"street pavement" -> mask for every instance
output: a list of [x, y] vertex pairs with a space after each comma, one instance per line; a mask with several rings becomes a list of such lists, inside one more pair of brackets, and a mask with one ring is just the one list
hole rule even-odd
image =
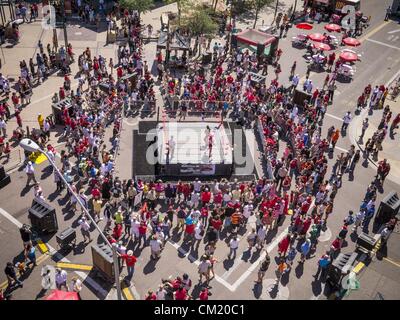
[[[229, 248], [222, 244], [218, 245], [216, 255], [218, 262], [215, 267], [216, 278], [211, 281], [212, 300], [223, 299], [325, 299], [325, 284], [315, 281], [312, 276], [316, 271], [318, 258], [328, 249], [349, 210], [357, 210], [368, 184], [372, 181], [376, 170], [373, 163], [367, 161], [355, 168], [355, 178], [344, 176], [343, 185], [336, 198], [334, 212], [329, 220], [328, 229], [321, 235], [316, 253], [306, 261], [304, 266], [298, 264], [296, 259], [292, 270], [276, 289], [274, 285], [276, 263], [272, 261], [262, 286], [254, 286], [260, 259], [263, 253], [242, 254], [247, 246], [246, 233], [242, 234], [237, 258], [233, 262], [225, 259]], [[368, 83], [373, 85], [386, 84], [400, 69], [400, 41], [388, 33], [399, 28], [394, 21], [383, 22], [384, 10], [390, 1], [384, 1], [378, 6], [371, 0], [362, 3], [364, 14], [372, 16], [371, 25], [363, 34], [361, 47], [354, 49], [362, 55], [361, 61], [356, 63], [357, 71], [353, 81], [349, 84], [338, 84], [333, 105], [329, 106], [324, 122], [323, 135], [331, 125], [341, 126], [341, 119], [347, 110], [354, 111], [357, 98]], [[149, 289], [155, 290], [162, 278], [177, 277], [185, 272], [189, 274], [195, 287], [193, 295], [198, 294], [197, 273], [198, 253], [182, 245], [179, 235], [174, 235], [172, 242], [168, 242], [158, 262], [150, 261], [150, 251], [148, 247], [143, 250], [135, 250], [138, 260], [131, 290], [133, 298], [143, 298]], [[18, 165], [11, 174], [12, 183], [0, 191], [0, 240], [4, 245], [0, 255], [0, 261], [15, 261], [22, 251], [22, 245], [17, 227], [19, 223], [28, 223], [27, 212], [33, 198], [33, 190], [24, 188], [26, 175]], [[361, 289], [351, 293], [348, 299], [374, 299], [378, 291], [387, 299], [397, 299], [400, 286], [398, 249], [389, 247], [384, 260], [378, 257], [360, 273]], [[13, 299], [34, 299], [40, 291], [40, 268], [45, 265], [55, 266], [57, 261], [63, 257], [76, 264], [92, 265], [90, 246], [82, 243], [82, 237], [78, 231], [78, 246], [73, 251], [56, 254], [50, 249], [51, 256], [45, 252], [38, 265], [24, 282], [24, 288], [13, 291]], [[51, 41], [51, 34], [32, 24], [21, 26], [23, 36], [20, 44], [12, 48], [4, 48], [6, 62], [2, 70], [3, 74], [17, 77], [18, 61], [35, 56], [37, 39], [41, 39], [44, 44]], [[65, 207], [65, 194], [54, 194], [55, 186], [46, 161], [36, 168], [45, 196], [56, 209], [60, 231], [70, 226], [76, 228], [80, 213], [71, 214]], [[105, 45], [105, 32], [97, 33], [75, 24], [68, 29], [69, 40], [77, 53], [89, 46], [93, 53], [115, 58], [116, 45]], [[31, 103], [22, 114], [24, 125], [36, 126], [37, 113], [50, 114], [50, 97], [62, 84], [62, 78], [54, 76], [45, 83], [35, 88]], [[292, 27], [287, 37], [279, 42], [284, 54], [280, 61], [283, 71], [280, 76], [284, 84], [288, 82], [289, 70], [295, 56], [298, 63], [297, 72], [303, 77], [307, 65], [302, 57], [305, 51], [292, 48], [290, 39], [300, 31]], [[89, 272], [82, 271], [79, 276], [85, 279], [82, 299], [115, 299], [115, 291]], [[359, 123], [364, 118], [356, 115], [346, 135], [339, 140], [334, 156], [349, 149], [358, 133]], [[275, 258], [277, 244], [284, 234], [291, 217], [287, 217], [276, 233], [268, 234], [268, 242], [265, 249]], [[123, 152], [117, 157], [117, 175], [129, 175], [131, 153]], [[152, 11], [143, 16], [145, 23], [153, 23], [156, 31], [159, 27], [159, 16], [162, 11], [176, 10], [173, 4]], [[399, 191], [398, 180], [393, 172], [378, 195], [377, 204], [391, 190]], [[399, 144], [397, 140], [383, 147], [382, 157], [387, 155], [394, 159], [399, 155], [393, 149]], [[135, 127], [136, 119], [126, 119], [123, 129], [123, 136], [130, 136], [131, 128]], [[155, 42], [145, 46], [146, 57], [149, 62], [155, 59]], [[326, 73], [312, 73], [310, 78], [321, 87]], [[355, 236], [349, 238], [342, 252], [353, 252]], [[48, 246], [58, 250], [54, 236], [44, 240]], [[270, 13], [265, 13], [259, 20], [272, 21]], [[312, 32], [323, 31], [323, 25], [316, 24]], [[120, 148], [129, 150], [130, 142], [128, 138]], [[10, 120], [7, 132], [12, 132], [15, 120]], [[99, 240], [98, 232], [92, 231], [94, 243]], [[0, 286], [5, 280], [5, 274], [0, 273]], [[373, 117], [380, 118], [381, 111], [374, 111]], [[52, 134], [52, 141], [60, 143], [56, 136]], [[398, 103], [393, 103], [394, 110], [398, 110]], [[328, 173], [334, 162], [330, 159]], [[247, 229], [255, 223], [253, 217]], [[75, 270], [69, 270], [70, 280]], [[397, 239], [395, 234], [389, 243]], [[272, 79], [271, 71], [267, 81]], [[76, 63], [72, 69], [76, 73]]]

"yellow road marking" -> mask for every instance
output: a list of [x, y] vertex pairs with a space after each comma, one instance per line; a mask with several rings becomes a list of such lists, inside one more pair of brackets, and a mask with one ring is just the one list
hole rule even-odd
[[37, 241], [37, 245], [41, 253], [44, 254], [48, 252], [49, 250], [46, 244], [45, 243], [44, 244], [42, 240], [38, 239]]
[[394, 261], [389, 258], [385, 257], [383, 259], [400, 268], [400, 263]]
[[381, 239], [379, 239], [379, 240], [376, 244], [372, 251], [374, 252], [372, 253], [375, 253], [380, 249], [381, 245]]
[[365, 267], [365, 264], [362, 262], [360, 262], [353, 268], [353, 272], [357, 274]]
[[382, 23], [374, 29], [369, 32], [360, 38], [359, 39], [360, 42], [362, 42], [364, 41], [376, 33], [388, 24], [390, 23], [390, 21], [386, 21]]
[[122, 292], [126, 300], [135, 300], [134, 297], [131, 292], [129, 287], [127, 287], [125, 283], [124, 281], [121, 287], [122, 287]]
[[79, 264], [70, 263], [58, 262], [57, 264], [56, 262], [56, 267], [68, 269], [80, 270], [85, 271], [91, 271], [93, 267], [94, 266], [89, 265]]

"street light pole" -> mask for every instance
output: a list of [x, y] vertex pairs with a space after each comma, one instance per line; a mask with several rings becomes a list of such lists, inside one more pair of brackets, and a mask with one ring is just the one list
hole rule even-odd
[[66, 57], [66, 61], [69, 66], [69, 56], [67, 50], [68, 46], [68, 42], [66, 26], [66, 22], [65, 7], [65, 0], [62, 0], [61, 6], [61, 10], [63, 17], [63, 25], [64, 39], [65, 43]]
[[42, 150], [35, 142], [30, 139], [25, 139], [20, 140], [20, 146], [25, 150], [29, 152], [40, 152], [46, 156], [50, 163], [62, 180], [71, 194], [73, 195], [81, 207], [85, 214], [91, 221], [94, 225], [105, 242], [112, 250], [113, 254], [114, 266], [114, 270], [117, 293], [118, 300], [122, 300], [121, 285], [119, 279], [120, 276], [118, 259], [117, 250], [116, 246], [111, 244], [108, 240], [89, 212], [79, 196], [75, 192], [70, 185], [66, 180], [57, 167], [55, 163], [46, 151]]

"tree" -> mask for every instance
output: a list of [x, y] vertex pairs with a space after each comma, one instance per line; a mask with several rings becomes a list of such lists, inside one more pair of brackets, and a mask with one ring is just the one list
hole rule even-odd
[[[217, 23], [215, 23], [208, 13], [200, 6], [196, 6], [193, 10], [182, 19], [182, 25], [190, 31], [191, 35], [196, 37], [203, 36], [211, 36], [217, 31], [218, 27]], [[201, 45], [198, 41], [199, 48], [198, 52], [200, 53]]]
[[272, 0], [252, 0], [252, 7], [255, 11], [255, 18], [253, 26], [254, 29], [256, 27], [257, 19], [258, 21], [258, 16], [260, 11], [264, 6], [268, 5], [274, 1]]
[[[168, 4], [177, 3], [178, 13], [178, 24], [180, 27], [181, 23], [181, 18], [183, 10], [188, 7], [191, 2], [191, 0], [164, 0], [164, 2]], [[139, 1], [141, 0], [137, 0]]]
[[119, 0], [120, 7], [124, 9], [133, 10], [137, 10], [139, 14], [144, 13], [150, 10], [154, 7], [154, 0]]

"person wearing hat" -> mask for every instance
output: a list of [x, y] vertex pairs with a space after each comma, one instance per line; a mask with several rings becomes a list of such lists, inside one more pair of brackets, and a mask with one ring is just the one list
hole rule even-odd
[[87, 238], [90, 243], [92, 240], [90, 236], [90, 225], [88, 222], [86, 217], [84, 216], [82, 216], [82, 217], [78, 222], [81, 228], [81, 232], [84, 239], [84, 241], [85, 243]]
[[133, 255], [133, 251], [132, 250], [128, 250], [126, 254], [123, 254], [119, 256], [123, 259], [123, 263], [126, 262], [127, 269], [128, 273], [127, 279], [129, 279], [129, 280], [133, 277], [134, 271], [134, 267], [137, 260], [137, 258]]
[[30, 161], [28, 161], [28, 163], [26, 167], [25, 168], [25, 172], [27, 175], [27, 180], [26, 187], [29, 187], [30, 182], [33, 180], [33, 181], [36, 185], [38, 183], [35, 177], [35, 170], [32, 162]]
[[74, 276], [71, 280], [71, 284], [70, 288], [72, 292], [76, 292], [78, 296], [79, 300], [83, 300], [82, 299], [80, 295], [80, 291], [82, 290], [82, 281], [76, 276]]

